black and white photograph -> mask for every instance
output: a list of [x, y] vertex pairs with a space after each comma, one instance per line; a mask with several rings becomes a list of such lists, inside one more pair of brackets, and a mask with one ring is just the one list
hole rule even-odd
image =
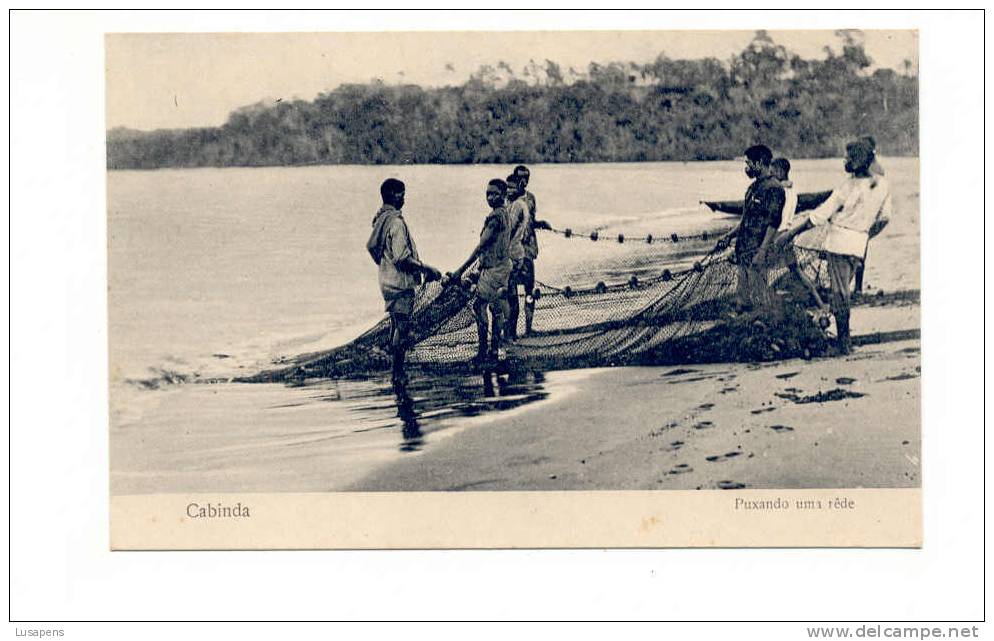
[[190, 623], [190, 638], [272, 635], [248, 622], [417, 621], [663, 621], [680, 638], [885, 638], [979, 638], [983, 614], [985, 293], [983, 14], [982, 10], [496, 10], [11, 10], [10, 15], [10, 405], [9, 454], [10, 622], [16, 636], [92, 637], [117, 621]]
[[648, 490], [916, 487], [920, 484], [917, 33], [839, 30], [803, 32], [398, 33], [385, 40], [376, 34], [111, 34], [107, 36], [107, 152], [111, 374], [111, 491], [115, 494], [238, 492]]

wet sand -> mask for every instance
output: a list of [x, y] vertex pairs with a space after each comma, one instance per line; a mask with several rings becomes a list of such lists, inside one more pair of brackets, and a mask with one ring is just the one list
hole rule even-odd
[[[111, 492], [117, 494], [176, 492], [316, 492], [341, 491], [714, 489], [719, 488], [912, 487], [920, 485], [919, 340], [910, 339], [860, 345], [849, 357], [750, 364], [580, 370], [505, 378], [488, 391], [478, 377], [412, 380], [410, 406], [401, 404], [386, 381], [346, 382], [322, 381], [298, 387], [269, 384], [184, 385], [142, 394], [155, 402], [132, 417], [118, 416], [111, 441]], [[868, 339], [914, 333], [919, 313], [917, 304], [898, 307], [866, 307], [855, 310], [854, 321]]]
[[315, 381], [298, 387], [279, 384], [181, 384], [153, 390], [117, 390], [131, 401], [114, 409], [110, 455], [112, 494], [207, 492], [322, 492], [343, 490], [374, 470], [434, 448], [462, 431], [481, 428], [498, 416], [513, 417], [542, 405], [567, 399], [576, 391], [576, 382], [590, 372], [557, 372], [546, 375], [526, 372], [503, 378], [489, 390], [479, 377], [415, 378], [408, 387], [407, 397], [398, 397], [387, 379], [378, 378], [362, 381]]
[[[915, 339], [860, 346], [848, 357], [784, 361], [767, 364], [600, 370], [577, 383], [578, 390], [564, 401], [540, 406], [523, 416], [496, 418], [487, 425], [465, 431], [413, 457], [382, 468], [348, 488], [355, 490], [561, 490], [915, 487], [920, 485], [920, 392], [919, 341]], [[917, 305], [896, 309], [860, 310], [855, 320], [877, 331], [896, 331], [919, 317]]]

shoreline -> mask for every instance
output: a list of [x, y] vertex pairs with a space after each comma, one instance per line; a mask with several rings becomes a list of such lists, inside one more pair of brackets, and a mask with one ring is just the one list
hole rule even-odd
[[[328, 380], [297, 386], [274, 383], [183, 384], [156, 390], [135, 390], [129, 402], [112, 409], [111, 462], [111, 495], [141, 495], [170, 493], [255, 492], [337, 492], [371, 473], [418, 454], [424, 447], [432, 449], [464, 432], [483, 428], [495, 421], [521, 417], [571, 398], [580, 388], [579, 383], [599, 371], [592, 369], [547, 373], [534, 380], [503, 381], [500, 394], [484, 395], [478, 377], [420, 378], [410, 386], [415, 411], [402, 407], [387, 381], [376, 379], [347, 382]], [[433, 395], [435, 388], [453, 388]]]
[[[419, 166], [436, 167], [495, 166], [515, 166], [519, 161], [495, 162], [477, 162], [440, 163], [398, 163], [394, 164], [360, 163], [322, 163], [318, 162], [294, 164], [196, 165], [171, 165], [156, 167], [106, 167], [107, 172], [148, 172], [168, 170], [225, 169], [293, 169], [323, 167], [356, 167], [360, 168], [373, 167], [386, 169], [415, 167]], [[739, 162], [737, 157], [703, 159], [694, 158], [680, 159], [603, 161], [585, 160], [526, 162], [531, 167], [574, 165], [624, 165], [710, 163], [728, 163]], [[792, 159], [792, 162], [831, 160], [844, 160], [843, 156], [842, 155], [802, 156]], [[879, 157], [883, 161], [921, 158], [917, 149], [915, 153], [901, 154], [891, 154]], [[156, 133], [152, 131], [143, 133]]]
[[[410, 458], [380, 467], [346, 489], [360, 491], [710, 489], [868, 487], [920, 487], [920, 338], [903, 338], [919, 327], [920, 307], [916, 304], [896, 307], [871, 307], [854, 309], [853, 320], [863, 344], [848, 356], [807, 360], [795, 359], [760, 363], [633, 367], [595, 370], [577, 382], [578, 390], [567, 403], [536, 407], [527, 418], [498, 416], [487, 426], [466, 430]], [[894, 342], [872, 343], [864, 339], [889, 334], [902, 337]], [[846, 420], [839, 420], [838, 411], [846, 411]]]
[[[525, 416], [498, 416], [486, 425], [460, 431], [413, 457], [382, 466], [346, 489], [353, 491], [569, 490], [920, 487], [920, 395], [919, 340], [909, 340], [861, 348], [848, 357], [810, 361], [794, 360], [751, 365], [712, 365], [688, 367], [637, 367], [602, 370], [578, 382], [579, 391], [566, 402], [537, 406]], [[839, 421], [836, 410], [847, 412], [847, 420]]]
[[[112, 495], [196, 492], [269, 492], [811, 488], [836, 487], [920, 487], [920, 428], [919, 305], [855, 308], [858, 347], [851, 356], [753, 363], [596, 368], [537, 373], [502, 382], [500, 395], [482, 393], [478, 377], [412, 380], [412, 408], [402, 408], [386, 382], [372, 380], [351, 386], [330, 380], [302, 386], [247, 384], [189, 385], [148, 392], [147, 412], [119, 412], [111, 442]], [[890, 335], [892, 342], [872, 342]]]

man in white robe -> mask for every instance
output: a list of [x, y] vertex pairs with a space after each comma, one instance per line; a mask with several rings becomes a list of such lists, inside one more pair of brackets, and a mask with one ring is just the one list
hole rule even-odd
[[807, 219], [782, 235], [778, 242], [794, 242], [795, 246], [824, 253], [826, 257], [831, 287], [831, 310], [836, 320], [839, 353], [846, 354], [851, 351], [850, 326], [850, 283], [856, 270], [863, 261], [869, 238], [879, 233], [887, 223], [892, 211], [892, 200], [888, 183], [885, 178], [870, 172], [875, 160], [874, 149], [864, 138], [847, 145], [846, 171], [850, 174], [825, 202], [809, 214]]

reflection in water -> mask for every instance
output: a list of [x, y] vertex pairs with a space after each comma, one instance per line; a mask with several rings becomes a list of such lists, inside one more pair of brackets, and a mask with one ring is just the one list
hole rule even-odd
[[331, 405], [325, 419], [328, 433], [347, 447], [369, 447], [372, 441], [358, 439], [367, 434], [382, 434], [400, 429], [400, 443], [398, 447], [401, 452], [417, 452], [424, 448], [431, 433], [448, 428], [458, 419], [507, 410], [547, 398], [550, 394], [544, 373], [528, 369], [502, 367], [475, 375], [461, 374], [444, 374], [419, 370], [410, 372], [410, 381], [402, 384], [392, 384], [386, 374], [379, 378], [365, 379], [330, 379], [303, 381], [287, 384], [306, 395], [293, 403], [271, 406], [272, 410], [285, 411], [308, 406], [315, 402]]
[[419, 451], [424, 442], [423, 435], [419, 425], [415, 405], [406, 388], [407, 384], [402, 378], [393, 382], [397, 408], [397, 415], [402, 422], [402, 442], [399, 450], [406, 452]]
[[494, 373], [488, 370], [482, 371], [484, 396], [490, 398], [496, 396], [495, 387], [494, 389], [493, 381]]
[[[363, 418], [384, 418], [383, 413], [389, 413], [389, 420], [377, 422], [377, 429], [401, 427], [400, 452], [418, 452], [425, 446], [425, 434], [443, 429], [447, 421], [460, 417], [477, 416], [488, 412], [509, 410], [547, 397], [549, 392], [544, 389], [545, 376], [542, 372], [520, 369], [505, 371], [485, 371], [481, 373], [483, 385], [481, 390], [478, 377], [444, 376], [427, 374], [413, 378], [408, 382], [394, 382], [390, 388], [393, 398], [389, 398], [387, 390], [380, 386], [372, 386], [344, 381], [336, 382], [333, 393], [323, 396], [321, 400], [348, 403], [350, 411], [363, 414]], [[350, 389], [354, 384], [358, 389]]]

